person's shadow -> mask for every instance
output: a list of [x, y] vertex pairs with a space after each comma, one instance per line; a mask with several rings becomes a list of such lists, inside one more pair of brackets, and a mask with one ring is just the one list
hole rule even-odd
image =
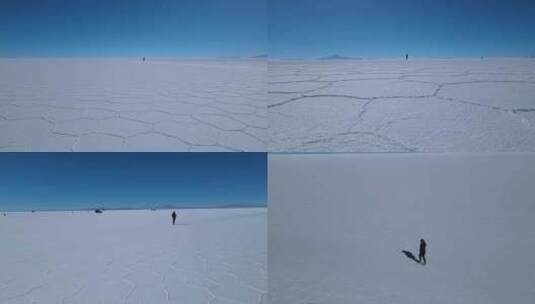
[[418, 261], [413, 253], [409, 251], [403, 250], [402, 249], [402, 253], [405, 254], [406, 257], [410, 259], [419, 264], [420, 264], [420, 261]]

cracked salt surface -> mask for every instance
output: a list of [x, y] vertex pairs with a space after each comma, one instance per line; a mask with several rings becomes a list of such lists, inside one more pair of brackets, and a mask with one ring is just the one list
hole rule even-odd
[[0, 283], [0, 303], [7, 304], [42, 303], [66, 304], [73, 303], [125, 303], [258, 304], [266, 304], [267, 278], [267, 250], [266, 229], [267, 213], [265, 208], [241, 209], [186, 210], [178, 212], [177, 225], [171, 226], [170, 211], [107, 211], [102, 214], [82, 212], [58, 212], [12, 213], [0, 217], [0, 237], [2, 241]]
[[0, 59], [0, 151], [237, 151], [266, 151], [267, 137], [266, 60], [159, 60], [144, 62], [131, 59]]
[[269, 103], [268, 107], [269, 127], [269, 137], [268, 150], [274, 152], [452, 152], [535, 151], [535, 131], [532, 113], [535, 109], [535, 59], [428, 59], [403, 61], [393, 60], [335, 60], [329, 61], [311, 60], [277, 60], [269, 62], [268, 77]]

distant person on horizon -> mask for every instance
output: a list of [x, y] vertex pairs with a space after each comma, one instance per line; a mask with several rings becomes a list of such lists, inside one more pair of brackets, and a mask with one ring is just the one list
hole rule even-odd
[[175, 211], [173, 211], [171, 217], [172, 215], [172, 224], [175, 225], [175, 223], [177, 215]]
[[407, 54], [409, 53], [405, 54], [405, 57], [407, 61], [409, 56], [409, 55]]
[[[423, 264], [424, 265], [426, 265], [426, 256], [425, 258], [426, 252], [426, 245], [427, 245], [424, 239], [422, 239], [420, 240], [419, 255], [419, 262]], [[423, 263], [422, 261], [423, 259]]]
[[145, 62], [146, 60], [145, 56], [144, 58], [143, 56], [142, 61]]

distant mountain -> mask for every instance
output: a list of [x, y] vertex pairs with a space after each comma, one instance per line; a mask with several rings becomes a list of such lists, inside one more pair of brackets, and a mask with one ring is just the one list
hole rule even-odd
[[258, 55], [250, 57], [251, 58], [268, 58], [268, 54], [262, 54]]
[[335, 55], [332, 55], [324, 57], [321, 57], [318, 59], [323, 60], [340, 60], [357, 59], [361, 59], [363, 58], [355, 57], [347, 57], [341, 56], [337, 54], [333, 54]]

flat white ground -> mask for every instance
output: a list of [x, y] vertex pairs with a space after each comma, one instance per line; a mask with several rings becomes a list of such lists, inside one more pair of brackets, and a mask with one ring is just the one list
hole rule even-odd
[[145, 63], [138, 59], [0, 59], [0, 151], [265, 151], [267, 138], [266, 89], [266, 60], [149, 60]]
[[535, 59], [489, 59], [469, 59], [361, 60], [312, 60], [270, 61], [268, 70], [269, 86], [269, 104], [268, 108], [270, 141], [269, 151], [288, 152], [453, 152], [535, 151]]
[[150, 303], [237, 304], [266, 303], [267, 275], [266, 208], [246, 209], [183, 210], [178, 213], [177, 225], [171, 226], [170, 211], [106, 211], [102, 214], [82, 212], [10, 213], [5, 217], [0, 214], [0, 303], [6, 304], [25, 303], [86, 303], [90, 304], [107, 303]]
[[[512, 303], [524, 304], [535, 303], [535, 189], [532, 184], [535, 173], [535, 155], [509, 154], [496, 155], [484, 154], [473, 155], [355, 154], [308, 155], [270, 155], [269, 159], [268, 266], [270, 303], [285, 304], [336, 304], [359, 303], [437, 304]], [[423, 266], [405, 257], [400, 250], [412, 251], [417, 257], [420, 237], [427, 240], [428, 265]]]

